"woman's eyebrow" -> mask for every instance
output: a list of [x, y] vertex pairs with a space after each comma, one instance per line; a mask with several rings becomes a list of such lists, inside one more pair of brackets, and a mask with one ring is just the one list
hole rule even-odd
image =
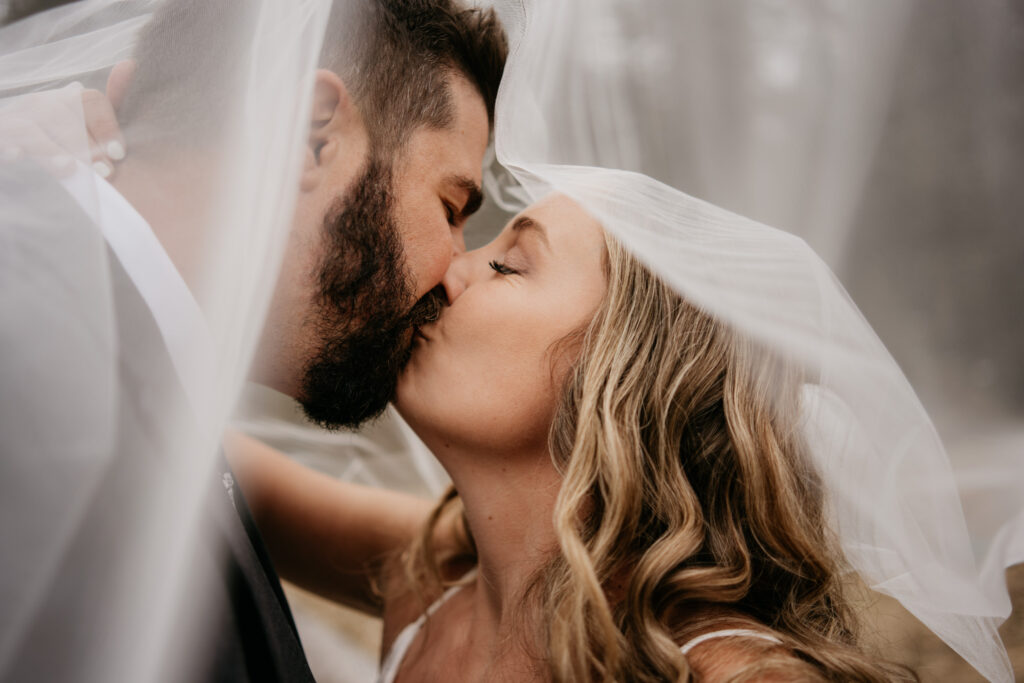
[[514, 232], [522, 232], [528, 230], [533, 231], [539, 238], [545, 247], [550, 251], [550, 245], [548, 241], [546, 231], [543, 225], [531, 217], [524, 215], [520, 215], [512, 224], [510, 229]]

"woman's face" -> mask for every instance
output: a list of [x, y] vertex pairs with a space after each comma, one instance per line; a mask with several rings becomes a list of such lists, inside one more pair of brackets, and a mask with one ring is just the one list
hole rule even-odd
[[420, 329], [409, 364], [399, 381], [396, 402], [399, 411], [440, 458], [446, 449], [515, 451], [544, 448], [564, 377], [572, 357], [559, 356], [557, 343], [590, 322], [605, 292], [603, 232], [598, 223], [566, 197], [554, 195], [522, 212], [487, 246], [455, 257], [443, 281], [450, 304], [439, 320]]

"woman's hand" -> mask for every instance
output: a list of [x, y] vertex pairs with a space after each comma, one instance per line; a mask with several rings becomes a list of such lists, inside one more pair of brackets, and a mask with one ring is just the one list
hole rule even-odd
[[89, 144], [90, 154], [93, 167], [100, 176], [108, 179], [112, 178], [116, 170], [116, 163], [124, 159], [127, 151], [117, 118], [115, 102], [99, 90], [84, 90], [82, 94], [82, 104]]
[[[124, 159], [127, 151], [116, 113], [134, 71], [134, 62], [126, 61], [115, 65], [108, 79], [107, 93], [92, 89], [80, 90], [81, 112], [77, 111], [78, 102], [69, 97], [67, 89], [31, 94], [18, 98], [14, 105], [0, 112], [0, 160], [11, 162], [24, 158], [34, 159], [60, 179], [74, 173], [76, 158], [84, 158], [79, 121], [84, 120], [89, 161], [100, 177], [113, 178], [117, 163]], [[71, 85], [71, 90], [82, 86]]]

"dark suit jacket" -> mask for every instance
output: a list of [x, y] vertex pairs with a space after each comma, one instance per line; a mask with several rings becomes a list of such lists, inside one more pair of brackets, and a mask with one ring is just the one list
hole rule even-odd
[[[204, 486], [198, 543], [153, 537], [152, 513], [174, 513], [182, 493], [167, 485], [178, 424], [171, 416], [189, 416], [184, 395], [151, 312], [87, 215], [48, 175], [29, 164], [0, 165], [0, 558], [0, 681], [52, 681], [129, 680], [132, 671], [119, 665], [137, 656], [158, 663], [162, 681], [313, 681], [278, 578], [227, 463], [220, 457]], [[184, 578], [183, 599], [173, 604], [173, 637], [135, 638], [151, 625], [124, 619], [125, 613], [145, 616], [152, 600], [154, 613], [170, 593], [169, 577]], [[124, 599], [135, 601], [136, 609], [123, 610]]]

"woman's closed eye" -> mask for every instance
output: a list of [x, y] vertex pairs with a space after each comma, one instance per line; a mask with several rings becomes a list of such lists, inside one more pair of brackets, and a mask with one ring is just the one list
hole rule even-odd
[[502, 275], [512, 275], [519, 274], [519, 271], [508, 266], [504, 263], [496, 260], [489, 261], [489, 266], [496, 272]]

